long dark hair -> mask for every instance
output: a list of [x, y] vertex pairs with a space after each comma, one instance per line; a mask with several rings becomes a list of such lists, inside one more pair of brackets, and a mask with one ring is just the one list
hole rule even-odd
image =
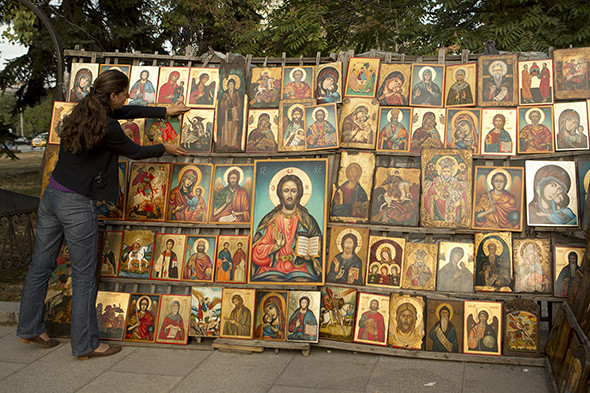
[[128, 89], [129, 80], [125, 74], [117, 70], [108, 70], [98, 76], [88, 94], [74, 107], [70, 115], [64, 118], [63, 129], [60, 135], [61, 143], [67, 151], [76, 154], [91, 150], [95, 147], [101, 144], [107, 128], [107, 116], [111, 110], [109, 105], [111, 92], [117, 94]]

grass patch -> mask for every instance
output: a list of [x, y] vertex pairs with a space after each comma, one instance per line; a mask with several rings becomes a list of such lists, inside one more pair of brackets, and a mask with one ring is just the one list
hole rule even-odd
[[11, 191], [35, 197], [40, 197], [41, 187], [41, 172], [43, 164], [43, 157], [44, 151], [34, 151], [30, 152], [17, 153], [18, 160], [13, 160], [6, 157], [0, 157], [0, 188]]

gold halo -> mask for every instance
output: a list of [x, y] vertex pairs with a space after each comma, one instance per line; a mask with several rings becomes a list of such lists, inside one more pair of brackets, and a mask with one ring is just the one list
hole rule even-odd
[[240, 176], [240, 180], [239, 185], [241, 186], [243, 185], [245, 181], [244, 174], [243, 170], [239, 167], [237, 166], [229, 166], [231, 167], [227, 168], [222, 177], [224, 186], [227, 186], [229, 183], [229, 178], [228, 180], [229, 174], [234, 169], [239, 172]]
[[504, 76], [507, 74], [508, 70], [507, 64], [502, 60], [494, 60], [488, 67], [488, 71], [490, 75], [494, 75], [492, 71], [495, 66], [496, 65], [500, 65], [500, 66], [502, 69], [502, 76]]
[[372, 298], [368, 300], [366, 304], [367, 304], [366, 307], [369, 308], [372, 301], [374, 301], [374, 300], [378, 302], [380, 308], [381, 306], [382, 299], [374, 298]]
[[360, 234], [357, 230], [350, 228], [343, 230], [337, 237], [336, 241], [336, 245], [339, 251], [343, 253], [342, 244], [341, 246], [342, 239], [344, 236], [350, 233], [354, 235], [357, 239], [357, 245], [354, 251], [355, 254], [361, 248], [362, 244], [362, 239]]
[[492, 180], [493, 176], [497, 173], [501, 173], [505, 175], [506, 177], [506, 182], [505, 189], [509, 191], [512, 185], [512, 176], [504, 169], [500, 168], [496, 168], [489, 173], [486, 178], [486, 183], [490, 191], [494, 189], [492, 182]]
[[194, 242], [192, 248], [193, 252], [195, 253], [199, 252], [197, 250], [197, 245], [199, 242], [199, 241], [203, 240], [205, 244], [205, 249], [204, 253], [206, 254], [208, 252], [209, 248], [209, 242], [204, 238], [197, 238]]
[[137, 234], [135, 231], [126, 232], [124, 235], [123, 243], [129, 246], [133, 244], [137, 240], [139, 241], [140, 245], [145, 246], [143, 245], [148, 245], [153, 244], [154, 240], [154, 233], [150, 231], [144, 230], [138, 230]]
[[399, 112], [397, 121], [401, 123], [401, 120], [402, 122], [404, 116], [402, 111], [403, 110], [395, 108], [397, 109], [392, 109], [387, 112], [387, 121], [391, 123], [392, 121], [393, 111], [396, 110]]
[[302, 72], [302, 76], [301, 81], [305, 81], [306, 77], [307, 77], [307, 73], [304, 69], [300, 67], [296, 67], [291, 70], [289, 74], [289, 77], [291, 81], [294, 81], [294, 77], [293, 75], [296, 70], [298, 70]]
[[453, 72], [452, 77], [453, 81], [456, 81], [456, 75], [457, 71], [462, 70], [466, 73], [465, 74], [464, 81], [467, 81], [469, 77], [469, 69], [465, 67], [458, 67], [453, 70]]
[[449, 320], [452, 320], [453, 314], [454, 313], [453, 308], [450, 304], [445, 302], [446, 303], [443, 303], [439, 304], [435, 310], [435, 314], [438, 318], [440, 314], [439, 314], [442, 307], [446, 305], [449, 310]]
[[181, 180], [185, 172], [190, 169], [194, 170], [196, 173], [196, 178], [197, 176], [194, 186], [193, 184], [193, 189], [199, 184], [201, 179], [202, 179], [202, 175], [200, 170], [197, 166], [193, 165], [187, 165], [182, 168], [179, 172], [177, 176], [177, 180], [179, 187], [181, 184]]
[[[465, 114], [469, 116], [473, 121], [474, 125], [477, 125], [479, 122], [475, 114], [470, 111], [466, 110], [461, 110], [454, 115], [451, 120], [451, 125], [454, 125], [455, 123], [455, 119], [462, 114]], [[477, 130], [473, 130], [472, 132], [476, 135], [477, 134]]]
[[381, 251], [382, 253], [383, 248], [387, 247], [391, 252], [391, 261], [393, 262], [395, 259], [397, 252], [394, 246], [390, 243], [384, 243], [377, 247], [375, 257], [379, 259], [382, 254]]
[[541, 249], [539, 245], [536, 243], [532, 241], [527, 241], [523, 242], [520, 248], [519, 253], [524, 263], [524, 259], [525, 261], [524, 251], [527, 247], [527, 246], [531, 245], [535, 248], [537, 252], [539, 257], [543, 256], [542, 255]]
[[503, 251], [503, 247], [502, 243], [498, 240], [494, 238], [489, 238], [484, 241], [483, 250], [484, 254], [489, 257], [489, 250], [488, 248], [490, 243], [492, 243], [496, 245], [497, 250], [497, 255], [502, 255]]
[[431, 81], [434, 81], [436, 77], [437, 74], [436, 70], [432, 67], [428, 66], [424, 66], [419, 70], [418, 75], [420, 80], [423, 81], [423, 75], [424, 71], [428, 69], [429, 70], [431, 71], [432, 77]]
[[140, 304], [141, 302], [144, 298], [148, 300], [148, 306], [146, 309], [147, 311], [151, 310], [152, 306], [152, 300], [149, 296], [145, 295], [144, 296], [140, 296], [137, 300], [136, 305], [136, 310], [139, 310], [140, 308]]
[[[301, 294], [295, 297], [295, 303], [297, 307], [299, 307], [300, 299], [303, 297], [307, 297], [309, 300], [308, 305], [308, 309], [312, 309], [313, 303], [313, 298], [310, 294], [306, 293], [301, 293]], [[292, 291], [291, 293], [293, 293]]]
[[329, 117], [329, 113], [327, 109], [323, 107], [318, 107], [314, 109], [313, 108], [312, 115], [313, 120], [317, 121], [316, 117], [316, 113], [320, 110], [324, 112], [325, 114], [325, 121], [327, 121]]
[[222, 84], [223, 90], [226, 91], [228, 90], [228, 83], [229, 79], [230, 79], [234, 80], [235, 84], [235, 90], [237, 90], [240, 88], [241, 84], [240, 78], [236, 75], [235, 74], [231, 74], [229, 75], [223, 79]]
[[229, 294], [228, 298], [229, 304], [233, 306], [232, 297], [233, 299], [234, 295], [239, 295], [242, 299], [245, 304], [246, 300], [246, 297], [242, 291], [238, 290], [234, 291], [231, 291]]
[[587, 195], [588, 192], [588, 190], [590, 183], [590, 171], [588, 171], [585, 175], [583, 181], [584, 189]]
[[393, 263], [392, 264], [390, 267], [390, 273], [393, 274], [395, 273], [393, 271], [394, 269], [398, 272], [395, 274], [399, 274], [400, 273], [400, 269], [401, 269], [397, 264]]
[[539, 124], [542, 125], [545, 119], [545, 115], [544, 111], [536, 107], [532, 107], [525, 112], [525, 114], [524, 118], [526, 123], [530, 125], [533, 122], [529, 119], [529, 115], [532, 111], [536, 111], [540, 113], [540, 117]]
[[205, 195], [205, 191], [206, 192], [204, 187], [202, 186], [196, 185], [193, 189], [193, 191], [196, 191], [196, 189], [200, 189], [201, 191], [201, 196]]
[[273, 297], [278, 297], [283, 311], [283, 315], [286, 311], [285, 298], [282, 296], [277, 292], [269, 292], [263, 296], [258, 305], [260, 308], [260, 323], [262, 320], [263, 315], [264, 317], [264, 304], [268, 298]]
[[277, 172], [272, 178], [270, 182], [268, 190], [270, 199], [272, 203], [275, 207], [279, 205], [280, 201], [277, 195], [276, 190], [276, 186], [278, 186], [279, 180], [285, 176], [290, 174], [295, 175], [301, 180], [303, 187], [303, 195], [300, 201], [301, 206], [305, 206], [309, 200], [311, 196], [312, 192], [312, 185], [311, 180], [307, 174], [307, 173], [300, 169], [295, 167], [287, 167]]
[[300, 108], [302, 112], [302, 120], [305, 116], [305, 107], [301, 104], [294, 104], [290, 106], [287, 111], [287, 116], [289, 120], [292, 120], [292, 113], [295, 108]]
[[423, 311], [423, 307], [416, 299], [409, 297], [400, 297], [397, 306], [394, 313], [393, 312], [391, 316], [394, 321], [396, 321], [396, 317], [397, 311], [401, 305], [405, 303], [409, 303], [415, 307], [416, 313], [416, 319], [415, 326], [419, 326], [422, 322], [423, 316], [423, 312], [420, 312], [421, 310]]
[[452, 169], [452, 173], [453, 177], [457, 172], [458, 168], [458, 164], [457, 160], [454, 157], [446, 155], [441, 157], [436, 161], [436, 165], [435, 165], [437, 173], [439, 173], [440, 175], [441, 170], [440, 161], [446, 158], [450, 158], [454, 163]]
[[378, 266], [378, 272], [380, 269], [381, 264], [378, 262], [373, 262], [370, 266], [369, 271], [372, 271], [372, 268], [376, 266], [377, 268]]
[[478, 323], [479, 321], [479, 314], [482, 310], [483, 311], [487, 312], [488, 316], [488, 321], [490, 321], [492, 319], [493, 315], [491, 311], [488, 307], [484, 306], [480, 306], [482, 307], [476, 308], [476, 314], [474, 319], [478, 318], [477, 319]]

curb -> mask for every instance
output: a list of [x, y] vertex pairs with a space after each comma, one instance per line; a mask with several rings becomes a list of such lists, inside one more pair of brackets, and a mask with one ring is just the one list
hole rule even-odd
[[20, 304], [19, 302], [0, 302], [0, 324], [16, 324], [18, 321], [19, 312]]

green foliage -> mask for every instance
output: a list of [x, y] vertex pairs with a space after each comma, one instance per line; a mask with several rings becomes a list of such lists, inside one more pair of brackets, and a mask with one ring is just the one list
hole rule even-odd
[[10, 21], [9, 28], [4, 31], [1, 36], [6, 39], [9, 43], [13, 44], [30, 45], [33, 37], [37, 32], [35, 25], [36, 17], [33, 12], [19, 3], [15, 0], [10, 0], [6, 5], [5, 10], [1, 19], [3, 22]]

